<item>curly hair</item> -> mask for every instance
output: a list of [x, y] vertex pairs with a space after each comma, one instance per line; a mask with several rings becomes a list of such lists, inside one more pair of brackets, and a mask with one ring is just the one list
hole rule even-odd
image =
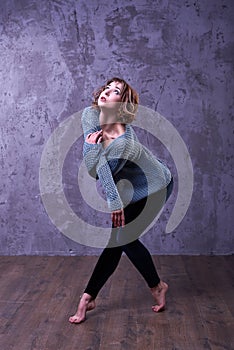
[[121, 94], [121, 101], [120, 107], [118, 113], [118, 121], [125, 124], [130, 123], [135, 119], [135, 117], [138, 107], [139, 102], [139, 98], [138, 94], [126, 81], [122, 79], [117, 77], [114, 77], [110, 79], [102, 86], [93, 93], [93, 99], [92, 106], [97, 109], [99, 109], [98, 103], [98, 99], [100, 95], [105, 89], [107, 86], [113, 82], [118, 82], [123, 84], [123, 88]]

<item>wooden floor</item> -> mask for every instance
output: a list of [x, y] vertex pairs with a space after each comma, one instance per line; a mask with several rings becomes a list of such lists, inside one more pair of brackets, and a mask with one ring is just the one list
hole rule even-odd
[[89, 313], [86, 322], [79, 325], [71, 325], [68, 321], [68, 317], [75, 312], [78, 299], [98, 257], [0, 257], [0, 304], [1, 328], [0, 349], [5, 350], [74, 350], [115, 350], [119, 349], [134, 350], [200, 350], [204, 349], [221, 350], [225, 349], [230, 350], [234, 349], [234, 256], [226, 256], [207, 257], [199, 256], [166, 256], [154, 257], [160, 276], [168, 282], [170, 286], [167, 297], [167, 308], [164, 312], [156, 314], [151, 311], [152, 299], [144, 281], [124, 255], [116, 272], [103, 289], [97, 300], [97, 308]]

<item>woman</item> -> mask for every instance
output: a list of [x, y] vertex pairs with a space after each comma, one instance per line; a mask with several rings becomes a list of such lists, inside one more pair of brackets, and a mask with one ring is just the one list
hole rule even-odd
[[165, 296], [169, 286], [160, 280], [149, 252], [138, 238], [154, 219], [164, 205], [172, 190], [173, 182], [169, 169], [152, 155], [139, 141], [130, 124], [134, 119], [138, 105], [138, 94], [121, 78], [112, 78], [94, 94], [93, 106], [85, 109], [82, 116], [82, 125], [84, 133], [84, 140], [83, 155], [89, 174], [99, 180], [105, 191], [108, 205], [111, 211], [112, 227], [110, 239], [107, 246], [100, 256], [85, 290], [80, 300], [76, 314], [68, 319], [72, 323], [82, 323], [86, 317], [86, 312], [95, 308], [95, 300], [102, 287], [115, 270], [120, 260], [123, 251], [142, 275], [149, 287], [157, 305], [152, 306], [152, 310], [156, 312], [162, 311], [165, 306]]

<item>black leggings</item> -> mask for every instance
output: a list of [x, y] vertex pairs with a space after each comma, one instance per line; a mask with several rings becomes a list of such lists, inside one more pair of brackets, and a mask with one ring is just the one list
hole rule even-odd
[[173, 185], [173, 180], [172, 180], [165, 191], [159, 192], [137, 202], [129, 204], [124, 210], [125, 216], [125, 222], [126, 226], [122, 229], [112, 228], [111, 237], [107, 247], [103, 251], [99, 258], [86, 288], [84, 292], [90, 294], [94, 300], [101, 289], [117, 267], [123, 252], [125, 253], [136, 268], [141, 274], [150, 288], [157, 286], [160, 281], [159, 277], [150, 254], [146, 247], [140, 242], [138, 238], [154, 219], [171, 193]]

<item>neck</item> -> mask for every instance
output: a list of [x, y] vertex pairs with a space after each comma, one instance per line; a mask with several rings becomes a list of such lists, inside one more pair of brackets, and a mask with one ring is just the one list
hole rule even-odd
[[114, 123], [115, 125], [116, 121], [116, 114], [112, 112], [112, 114], [108, 111], [102, 109], [99, 116], [99, 119], [101, 127], [105, 126], [105, 127], [109, 125], [110, 126]]
[[102, 131], [109, 134], [122, 134], [125, 130], [125, 125], [121, 123], [116, 121], [117, 117], [116, 118], [116, 114], [112, 113], [114, 114], [107, 113], [106, 111], [101, 110], [99, 117], [99, 120]]

